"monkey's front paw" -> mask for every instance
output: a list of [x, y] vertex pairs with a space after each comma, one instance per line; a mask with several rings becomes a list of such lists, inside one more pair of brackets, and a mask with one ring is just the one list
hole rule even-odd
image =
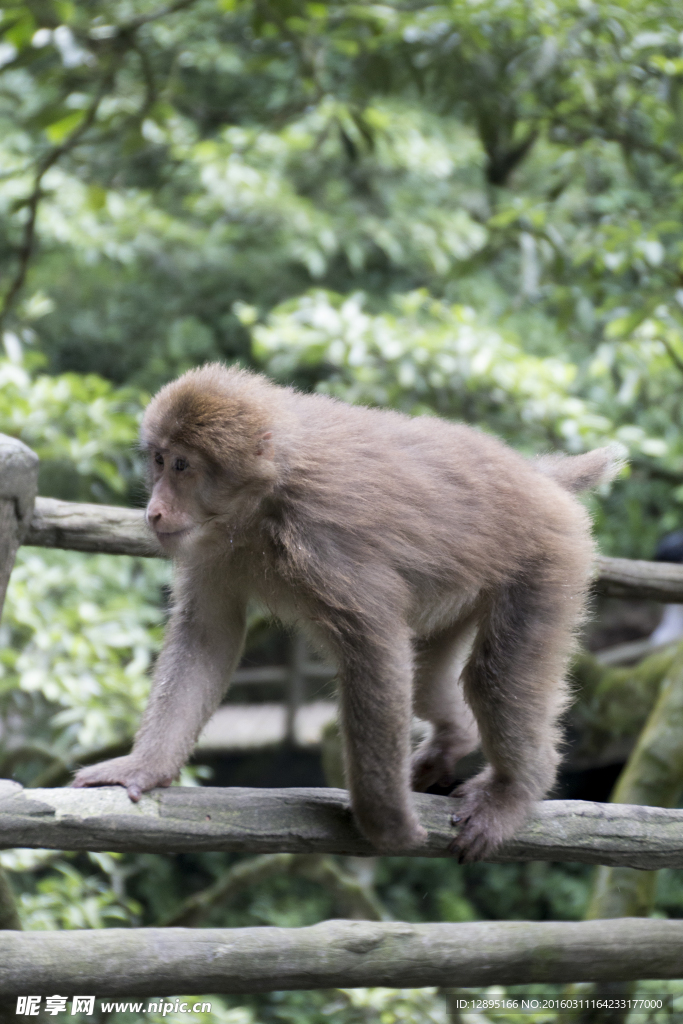
[[485, 859], [493, 853], [506, 839], [510, 838], [528, 815], [533, 801], [514, 782], [495, 778], [490, 769], [485, 769], [482, 773], [457, 788], [451, 795], [460, 798], [459, 806], [453, 817], [453, 823], [459, 826], [458, 836], [449, 844], [449, 852], [456, 854], [461, 863]]
[[71, 785], [76, 788], [112, 785], [120, 785], [126, 788], [128, 795], [133, 802], [138, 802], [144, 792], [157, 787], [168, 787], [173, 780], [172, 776], [147, 768], [131, 754], [106, 761], [96, 765], [78, 770]]

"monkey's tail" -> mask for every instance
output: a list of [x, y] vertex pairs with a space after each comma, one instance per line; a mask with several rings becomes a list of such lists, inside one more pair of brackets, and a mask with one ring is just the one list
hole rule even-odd
[[552, 455], [538, 456], [533, 462], [534, 467], [543, 474], [550, 477], [570, 492], [576, 493], [590, 489], [602, 483], [608, 482], [616, 476], [627, 462], [627, 449], [622, 445], [616, 442], [609, 445], [578, 456]]

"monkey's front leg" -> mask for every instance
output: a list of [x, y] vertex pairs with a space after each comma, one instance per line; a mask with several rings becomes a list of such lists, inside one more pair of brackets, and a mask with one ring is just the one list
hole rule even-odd
[[98, 786], [118, 784], [124, 786], [133, 801], [138, 801], [142, 793], [159, 786], [169, 786], [186, 762], [205, 723], [218, 706], [241, 654], [245, 632], [245, 611], [241, 602], [224, 599], [205, 581], [205, 592], [185, 595], [171, 617], [163, 649], [155, 668], [151, 695], [131, 753], [78, 771], [73, 782], [74, 787]]
[[361, 634], [347, 637], [342, 649], [340, 700], [347, 777], [354, 813], [360, 829], [379, 851], [392, 852], [414, 849], [426, 840], [426, 830], [420, 825], [412, 803], [410, 779], [410, 738], [412, 674], [412, 650], [408, 631], [393, 623], [385, 629], [375, 623]]

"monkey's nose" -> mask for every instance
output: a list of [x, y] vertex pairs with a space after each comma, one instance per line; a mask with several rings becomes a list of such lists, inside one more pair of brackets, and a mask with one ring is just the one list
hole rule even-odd
[[151, 512], [148, 510], [146, 514], [147, 521], [150, 526], [154, 528], [160, 523], [162, 516], [161, 512]]

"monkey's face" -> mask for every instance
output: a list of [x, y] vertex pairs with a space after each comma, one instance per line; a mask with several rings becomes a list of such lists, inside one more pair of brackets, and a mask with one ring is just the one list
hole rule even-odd
[[146, 520], [164, 549], [173, 554], [198, 536], [211, 517], [207, 504], [210, 475], [209, 469], [200, 453], [176, 447], [159, 447], [149, 448], [149, 464], [151, 496], [146, 509]]

